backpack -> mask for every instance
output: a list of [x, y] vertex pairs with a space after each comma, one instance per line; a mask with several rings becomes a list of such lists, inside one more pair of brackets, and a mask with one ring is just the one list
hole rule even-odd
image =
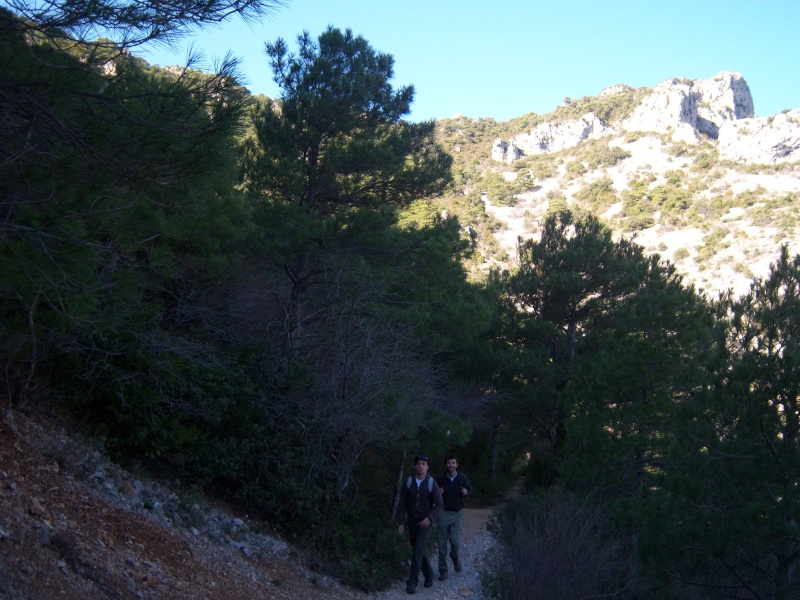
[[[433, 493], [433, 489], [434, 481], [432, 477], [428, 476], [428, 489], [429, 493]], [[407, 489], [410, 489], [412, 484], [413, 478], [412, 476], [409, 476], [407, 480], [406, 485]]]

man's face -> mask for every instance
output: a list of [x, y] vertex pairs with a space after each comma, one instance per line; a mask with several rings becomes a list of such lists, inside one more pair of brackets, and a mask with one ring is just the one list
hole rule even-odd
[[428, 469], [428, 465], [427, 461], [419, 459], [415, 463], [415, 471], [418, 479], [423, 479], [427, 475]]
[[458, 464], [456, 459], [447, 459], [445, 465], [446, 465], [446, 469], [448, 473], [453, 474], [457, 471], [457, 468]]

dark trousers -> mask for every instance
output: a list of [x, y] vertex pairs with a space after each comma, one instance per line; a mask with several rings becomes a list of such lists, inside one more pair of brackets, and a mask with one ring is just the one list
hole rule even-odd
[[407, 527], [409, 532], [410, 543], [413, 550], [409, 575], [407, 585], [415, 588], [417, 585], [420, 571], [421, 569], [426, 580], [433, 580], [434, 570], [429, 560], [426, 553], [429, 536], [431, 532], [432, 526], [425, 528], [417, 524], [408, 523]]

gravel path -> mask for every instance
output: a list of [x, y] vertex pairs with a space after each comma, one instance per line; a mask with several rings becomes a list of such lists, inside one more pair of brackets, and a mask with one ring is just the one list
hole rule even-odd
[[[468, 598], [472, 600], [484, 600], [481, 582], [481, 573], [484, 569], [487, 556], [494, 543], [493, 537], [486, 527], [493, 508], [472, 509], [466, 508], [464, 512], [461, 558], [463, 569], [457, 574], [451, 567], [448, 580], [441, 582], [436, 579], [432, 588], [424, 588], [422, 584], [422, 576], [414, 597], [446, 599]], [[406, 591], [405, 580], [394, 583], [389, 589], [368, 596], [379, 600], [404, 600], [411, 597]], [[428, 555], [435, 569], [438, 563], [435, 547], [435, 530], [431, 536], [434, 540]]]

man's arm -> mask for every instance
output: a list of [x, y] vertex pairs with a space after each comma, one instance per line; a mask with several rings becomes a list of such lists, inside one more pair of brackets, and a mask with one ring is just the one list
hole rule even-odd
[[438, 485], [434, 485], [432, 493], [432, 509], [429, 518], [432, 523], [437, 521], [443, 510], [443, 501], [442, 494]]

